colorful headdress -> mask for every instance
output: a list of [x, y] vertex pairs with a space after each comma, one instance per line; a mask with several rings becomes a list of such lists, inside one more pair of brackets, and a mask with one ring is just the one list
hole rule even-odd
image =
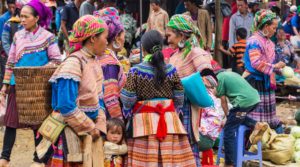
[[81, 49], [82, 47], [82, 42], [91, 36], [104, 32], [107, 27], [106, 23], [102, 20], [91, 15], [87, 15], [81, 17], [74, 23], [72, 32], [69, 37], [70, 47], [70, 54]]
[[252, 30], [254, 32], [258, 30], [267, 22], [272, 20], [276, 18], [276, 14], [271, 11], [272, 10], [266, 10], [265, 9], [258, 11], [255, 15], [254, 22]]
[[184, 58], [190, 51], [193, 46], [200, 46], [199, 42], [196, 36], [201, 37], [201, 35], [199, 29], [194, 25], [190, 16], [186, 15], [178, 14], [179, 15], [174, 15], [170, 20], [167, 25], [167, 27], [187, 34], [191, 34], [190, 38], [186, 41], [185, 46], [186, 49], [184, 55], [183, 54]]
[[117, 9], [113, 7], [110, 7], [97, 11], [94, 12], [94, 16], [95, 16], [104, 20], [106, 23], [108, 27], [109, 33], [108, 38], [108, 42], [112, 42], [117, 35], [119, 35], [120, 32], [124, 31], [124, 29], [123, 25], [120, 20], [119, 13]]
[[31, 0], [27, 5], [31, 7], [38, 13], [39, 17], [39, 25], [43, 27], [47, 27], [46, 28], [50, 25], [52, 17], [52, 11], [47, 6], [46, 7], [44, 3], [40, 2], [40, 0]]

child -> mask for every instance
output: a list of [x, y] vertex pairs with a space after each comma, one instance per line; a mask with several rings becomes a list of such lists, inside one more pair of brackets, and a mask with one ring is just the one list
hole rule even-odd
[[[229, 72], [225, 71], [218, 65], [212, 65], [217, 76], [218, 82], [216, 91], [217, 97], [221, 98], [222, 107], [224, 111], [225, 115], [227, 115], [227, 120], [224, 126], [224, 139], [225, 157], [225, 161], [226, 167], [233, 166], [235, 162], [235, 156], [234, 158], [236, 148], [235, 147], [235, 134], [238, 128], [242, 124], [254, 128], [254, 130], [250, 137], [250, 142], [255, 145], [262, 137], [267, 128], [268, 127], [266, 123], [257, 122], [251, 118], [247, 116], [251, 111], [253, 111], [260, 101], [259, 93], [243, 78], [239, 75], [233, 72]], [[226, 98], [229, 98], [230, 102], [234, 107], [228, 111]], [[217, 64], [215, 61], [211, 63]]]
[[247, 30], [244, 28], [238, 28], [236, 31], [237, 40], [238, 42], [233, 45], [228, 51], [223, 48], [223, 46], [220, 46], [220, 51], [229, 56], [232, 56], [233, 59], [232, 64], [232, 71], [239, 73], [241, 75], [243, 74], [244, 70], [244, 65], [243, 61], [242, 61], [246, 46], [246, 44]]
[[104, 143], [105, 164], [105, 167], [120, 167], [124, 166], [122, 154], [123, 155], [127, 154], [127, 146], [124, 142], [125, 128], [124, 122], [117, 118], [113, 118], [107, 121], [107, 133], [106, 140]]
[[290, 66], [294, 68], [298, 65], [296, 64], [299, 63], [299, 59], [297, 55], [295, 55], [293, 46], [292, 46], [291, 42], [286, 39], [286, 34], [282, 28], [277, 30], [277, 42], [275, 47], [276, 55], [276, 61], [282, 61], [288, 66]]

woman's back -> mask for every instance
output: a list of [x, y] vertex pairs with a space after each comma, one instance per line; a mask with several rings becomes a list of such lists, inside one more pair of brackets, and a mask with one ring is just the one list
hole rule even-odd
[[183, 91], [183, 86], [182, 88], [181, 82], [176, 70], [171, 64], [165, 65], [166, 77], [163, 83], [158, 86], [156, 86], [154, 79], [155, 76], [154, 67], [147, 62], [144, 62], [137, 65], [131, 69], [128, 75], [129, 80], [133, 81], [130, 85], [131, 89], [135, 91], [136, 92], [137, 100], [147, 100], [157, 98], [166, 98], [171, 99], [176, 95], [176, 91]]

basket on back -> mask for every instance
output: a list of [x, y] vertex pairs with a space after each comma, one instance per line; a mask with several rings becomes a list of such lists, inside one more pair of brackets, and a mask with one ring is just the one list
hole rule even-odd
[[17, 108], [19, 115], [19, 121], [21, 124], [32, 125], [37, 125], [41, 124], [46, 117], [52, 112], [51, 105], [51, 85], [48, 81], [56, 69], [57, 68], [33, 67], [16, 67], [13, 71], [15, 76], [16, 86], [15, 84], [16, 92], [16, 98]]

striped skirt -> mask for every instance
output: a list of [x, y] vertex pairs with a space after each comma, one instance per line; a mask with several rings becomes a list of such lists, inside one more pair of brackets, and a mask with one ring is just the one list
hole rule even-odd
[[183, 109], [183, 123], [184, 127], [188, 134], [188, 139], [190, 143], [191, 148], [193, 153], [194, 158], [196, 162], [196, 166], [199, 167], [201, 166], [199, 151], [199, 147], [197, 141], [195, 141], [193, 132], [192, 123], [191, 116], [192, 118], [191, 104], [189, 100], [185, 97]]
[[128, 141], [128, 152], [127, 167], [144, 167], [148, 166], [149, 167], [176, 167], [174, 166], [183, 167], [196, 167], [194, 158], [188, 139], [187, 135], [167, 135], [163, 141], [158, 141], [155, 135], [148, 136], [130, 139]]
[[251, 112], [250, 112], [248, 116], [257, 121], [262, 122], [267, 122], [273, 130], [274, 129], [280, 124], [280, 122], [276, 115], [276, 108], [275, 91], [265, 88], [265, 82], [263, 81], [255, 80], [254, 78], [248, 77], [247, 80], [258, 92], [260, 96], [260, 100], [261, 100], [259, 104], [256, 108], [256, 109]]

